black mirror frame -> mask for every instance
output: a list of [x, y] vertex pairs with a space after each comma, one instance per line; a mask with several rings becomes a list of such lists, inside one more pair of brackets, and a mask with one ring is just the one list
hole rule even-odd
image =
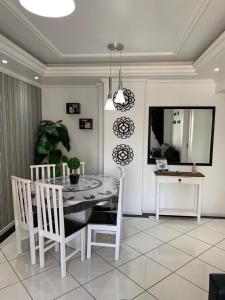
[[[151, 106], [153, 107], [149, 107], [149, 112], [148, 131], [148, 152], [147, 163], [150, 164], [155, 164], [155, 160], [154, 158], [150, 158], [150, 153], [151, 137], [150, 133], [151, 123], [151, 111], [154, 109], [179, 109], [211, 109], [212, 111], [212, 125], [211, 134], [210, 153], [210, 159], [209, 163], [196, 163], [196, 165], [201, 166], [212, 166], [213, 158], [213, 153], [214, 137], [215, 121], [215, 117], [216, 107], [214, 106]], [[192, 163], [174, 163], [168, 162], [168, 165], [192, 165]]]

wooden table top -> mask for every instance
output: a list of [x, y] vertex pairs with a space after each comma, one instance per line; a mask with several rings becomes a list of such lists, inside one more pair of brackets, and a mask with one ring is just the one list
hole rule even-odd
[[170, 171], [154, 171], [155, 175], [158, 176], [169, 176], [186, 177], [204, 177], [206, 176], [199, 172], [194, 173], [192, 172], [186, 172], [172, 171], [174, 172]]

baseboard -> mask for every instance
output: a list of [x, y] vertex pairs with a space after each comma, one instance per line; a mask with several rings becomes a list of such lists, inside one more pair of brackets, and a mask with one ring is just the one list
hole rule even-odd
[[141, 216], [142, 215], [142, 211], [140, 210], [123, 210], [123, 214], [126, 215], [136, 215]]
[[0, 231], [0, 243], [4, 240], [15, 231], [15, 222], [13, 221], [10, 223], [4, 228]]

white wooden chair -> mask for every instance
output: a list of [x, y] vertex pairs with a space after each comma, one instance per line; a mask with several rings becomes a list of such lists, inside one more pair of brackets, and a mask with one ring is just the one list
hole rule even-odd
[[[69, 168], [67, 164], [68, 163], [62, 163], [63, 175], [63, 177], [69, 176], [71, 173]], [[80, 166], [77, 170], [77, 174], [81, 174], [84, 175], [85, 173], [85, 162], [80, 162]]]
[[16, 233], [17, 249], [17, 253], [20, 254], [22, 253], [22, 249], [21, 242], [22, 244], [21, 232], [21, 228], [25, 229], [25, 230], [29, 231], [30, 245], [31, 259], [31, 263], [34, 264], [36, 263], [36, 255], [35, 250], [37, 250], [39, 246], [35, 246], [35, 236], [38, 232], [37, 221], [37, 214], [34, 214], [32, 209], [31, 190], [31, 185], [32, 181], [12, 176], [11, 175], [12, 184], [13, 202], [14, 207], [15, 227]]
[[44, 164], [42, 165], [32, 165], [30, 166], [31, 174], [31, 180], [33, 181], [41, 179], [48, 178], [52, 177], [55, 178], [55, 171], [56, 165], [54, 164]]
[[[52, 185], [38, 182], [36, 182], [36, 195], [37, 199], [38, 221], [39, 242], [40, 262], [40, 266], [44, 268], [45, 261], [44, 254], [58, 243], [60, 244], [61, 266], [61, 276], [63, 279], [66, 275], [66, 262], [79, 251], [81, 252], [81, 260], [83, 261], [85, 258], [85, 249], [86, 245], [85, 236], [86, 224], [82, 224], [72, 220], [64, 218], [63, 203], [63, 196], [62, 194], [63, 186]], [[66, 257], [66, 244], [80, 235], [81, 241], [81, 246]], [[44, 237], [54, 242], [46, 247], [44, 245]]]
[[[123, 182], [125, 175], [124, 170], [120, 167], [119, 188], [118, 203], [117, 212], [99, 211], [94, 211], [88, 222], [88, 227], [87, 250], [87, 258], [91, 258], [91, 247], [94, 246], [107, 247], [111, 247], [115, 248], [115, 260], [119, 260], [120, 247], [121, 233], [122, 211], [122, 202], [123, 186]], [[110, 243], [106, 243], [96, 242], [96, 235], [98, 233], [115, 235], [116, 239], [115, 244]], [[94, 241], [91, 239], [94, 238]]]

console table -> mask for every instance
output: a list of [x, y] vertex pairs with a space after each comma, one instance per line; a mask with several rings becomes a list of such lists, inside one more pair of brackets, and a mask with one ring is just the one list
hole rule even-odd
[[[159, 219], [159, 215], [165, 215], [188, 216], [192, 216], [197, 217], [197, 220], [200, 221], [201, 215], [201, 207], [202, 193], [204, 177], [206, 177], [202, 173], [182, 172], [159, 171], [155, 171], [156, 183], [156, 197], [155, 195], [156, 203], [156, 219]], [[162, 184], [190, 184], [195, 186], [195, 206], [193, 210], [187, 209], [166, 209], [160, 208], [160, 191]]]

